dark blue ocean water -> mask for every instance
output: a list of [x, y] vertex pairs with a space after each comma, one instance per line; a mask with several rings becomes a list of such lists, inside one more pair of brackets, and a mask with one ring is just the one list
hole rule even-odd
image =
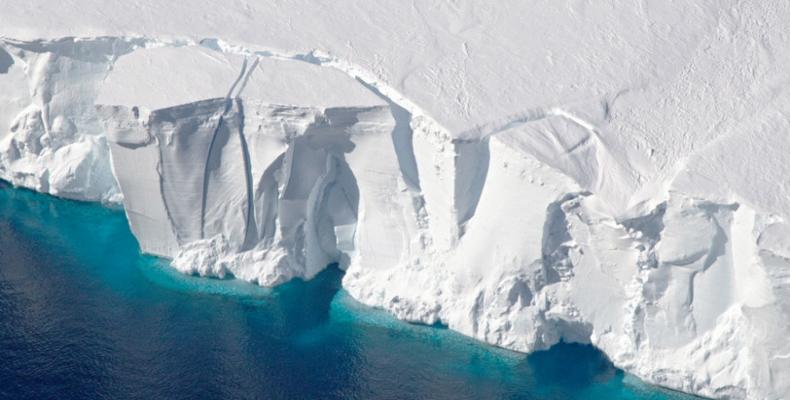
[[0, 399], [525, 399], [677, 399], [689, 398], [650, 387], [614, 368], [603, 355], [588, 346], [564, 345], [528, 356], [486, 346], [449, 331], [399, 322], [384, 313], [361, 306], [340, 289], [341, 272], [332, 268], [310, 282], [292, 282], [271, 291], [235, 281], [182, 276], [154, 258], [142, 256], [121, 212], [96, 205], [59, 200], [0, 184]]

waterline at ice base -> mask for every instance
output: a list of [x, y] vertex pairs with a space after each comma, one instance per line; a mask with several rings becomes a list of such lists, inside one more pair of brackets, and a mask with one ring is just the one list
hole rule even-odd
[[692, 400], [686, 396], [653, 387], [615, 368], [604, 355], [588, 345], [564, 344], [529, 355], [493, 347], [446, 329], [409, 324], [354, 301], [341, 287], [342, 271], [331, 266], [308, 281], [297, 279], [270, 289], [236, 279], [215, 279], [184, 275], [157, 258], [141, 255], [122, 212], [95, 205], [56, 199], [0, 184], [0, 360], [0, 398], [23, 400], [47, 398], [304, 399], [521, 399]]

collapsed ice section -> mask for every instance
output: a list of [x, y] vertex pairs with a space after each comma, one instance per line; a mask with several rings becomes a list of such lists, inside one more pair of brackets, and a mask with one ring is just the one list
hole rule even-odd
[[94, 102], [100, 81], [105, 77], [114, 59], [140, 45], [142, 41], [108, 38], [86, 41], [68, 38], [54, 41], [24, 42], [5, 40], [0, 44], [0, 84], [3, 88], [0, 99], [0, 177], [17, 185], [63, 197], [101, 201], [117, 201], [119, 193], [109, 166], [109, 155], [103, 129], [96, 115]]
[[[11, 127], [3, 133], [0, 174], [17, 184], [58, 195], [91, 200], [122, 199], [132, 229], [144, 251], [173, 259], [173, 265], [186, 273], [234, 277], [267, 285], [313, 276], [331, 262], [347, 269], [343, 285], [360, 302], [387, 309], [402, 319], [430, 324], [437, 323], [495, 345], [526, 352], [547, 348], [561, 340], [592, 343], [606, 353], [615, 364], [651, 382], [692, 393], [724, 398], [780, 399], [790, 396], [790, 227], [783, 189], [755, 181], [754, 177], [782, 182], [784, 170], [764, 165], [780, 159], [788, 138], [771, 133], [790, 130], [780, 101], [738, 130], [684, 155], [677, 167], [652, 173], [644, 154], [626, 151], [615, 121], [640, 104], [626, 92], [616, 103], [603, 99], [528, 110], [508, 120], [453, 134], [387, 87], [347, 64], [314, 54], [284, 55], [235, 47], [214, 39], [198, 43], [108, 38], [43, 42], [3, 42], [0, 52], [0, 122]], [[766, 157], [737, 165], [749, 174], [729, 174], [726, 155], [745, 149]]]

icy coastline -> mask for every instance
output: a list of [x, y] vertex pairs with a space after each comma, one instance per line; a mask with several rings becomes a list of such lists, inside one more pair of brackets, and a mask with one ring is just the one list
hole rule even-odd
[[447, 327], [494, 345], [527, 352], [549, 347], [561, 340], [593, 343], [619, 367], [655, 384], [715, 398], [782, 399], [790, 395], [790, 296], [790, 250], [784, 185], [767, 185], [782, 180], [787, 126], [785, 91], [775, 92], [768, 106], [732, 124], [733, 131], [697, 146], [678, 136], [673, 156], [654, 156], [658, 146], [634, 147], [626, 133], [641, 112], [646, 121], [656, 117], [643, 109], [652, 94], [638, 91], [530, 109], [511, 118], [463, 127], [449, 126], [365, 69], [323, 52], [289, 53], [231, 44], [217, 39], [160, 39], [109, 37], [0, 42], [0, 177], [16, 185], [67, 198], [122, 204], [143, 251], [169, 258], [180, 271], [211, 276], [233, 276], [269, 287], [297, 277], [309, 279], [334, 261], [347, 271], [342, 285], [360, 302], [385, 309], [402, 319]]

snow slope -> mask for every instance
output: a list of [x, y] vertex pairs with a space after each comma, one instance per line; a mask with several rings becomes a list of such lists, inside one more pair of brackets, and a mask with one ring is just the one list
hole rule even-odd
[[659, 385], [715, 398], [790, 399], [790, 214], [788, 177], [790, 50], [790, 4], [724, 1], [616, 4], [580, 0], [523, 2], [322, 2], [280, 1], [269, 4], [188, 2], [33, 1], [0, 3], [0, 179], [62, 197], [122, 203], [143, 251], [171, 258], [174, 266], [186, 272], [239, 278], [271, 286], [295, 277], [310, 278], [332, 261], [347, 269], [343, 285], [357, 299], [411, 321], [442, 324], [488, 343], [521, 351], [543, 349], [561, 340], [591, 342], [622, 368]]

